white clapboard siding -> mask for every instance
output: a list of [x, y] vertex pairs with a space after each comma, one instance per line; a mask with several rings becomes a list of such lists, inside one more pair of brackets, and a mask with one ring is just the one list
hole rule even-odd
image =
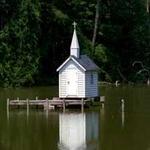
[[81, 98], [83, 97], [84, 99], [85, 95], [85, 73], [83, 71], [79, 70], [78, 71], [78, 97], [82, 97]]
[[[89, 71], [85, 72], [71, 60], [60, 70], [59, 75], [59, 97], [64, 98], [69, 97], [83, 98], [90, 97], [97, 97], [98, 95], [98, 73], [93, 71]], [[72, 95], [68, 94], [67, 83], [68, 82], [67, 78], [70, 74], [71, 76], [71, 80], [75, 80], [71, 73], [69, 73], [73, 71], [75, 72], [77, 77], [76, 82], [77, 82], [77, 86], [76, 88], [72, 87], [71, 86], [72, 90], [76, 90], [76, 94], [74, 95]], [[91, 74], [93, 74], [93, 83], [91, 83]]]
[[[76, 97], [80, 98], [81, 97], [85, 97], [85, 72], [71, 60], [60, 70], [59, 75], [59, 97], [63, 98], [70, 97]], [[71, 86], [72, 90], [76, 90], [76, 95], [72, 95], [68, 94], [67, 83], [68, 85], [67, 81], [68, 83], [67, 77], [70, 76], [71, 80], [76, 80], [77, 86], [76, 87], [72, 87]], [[72, 73], [70, 72], [74, 72], [76, 75], [76, 79], [73, 76], [72, 78]]]
[[[87, 73], [86, 71], [85, 78], [85, 82], [86, 80], [85, 87], [85, 93], [86, 97], [97, 97], [98, 95], [98, 76], [97, 72], [88, 71]], [[91, 84], [91, 74], [93, 74], [93, 81]]]
[[64, 70], [62, 73], [62, 70], [59, 74], [59, 96], [62, 97], [60, 96], [64, 97], [66, 92], [66, 73]]

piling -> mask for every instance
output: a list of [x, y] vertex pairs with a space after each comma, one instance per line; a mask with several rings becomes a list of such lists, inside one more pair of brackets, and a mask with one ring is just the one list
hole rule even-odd
[[[38, 98], [37, 95], [35, 99], [37, 102]], [[38, 105], [36, 105], [36, 109], [38, 109]]]
[[46, 110], [50, 109], [49, 108], [49, 101], [47, 97], [46, 99]]
[[100, 103], [102, 104], [102, 108], [104, 108], [105, 96], [100, 96]]
[[125, 110], [124, 112], [125, 104], [124, 99], [121, 99], [121, 117], [122, 123], [122, 127], [124, 127], [125, 117]]
[[7, 119], [9, 119], [9, 101], [10, 101], [8, 97], [7, 99]]
[[29, 114], [29, 99], [25, 100], [28, 102], [26, 102], [27, 104], [27, 117]]
[[[19, 102], [19, 97], [17, 97], [17, 101]], [[19, 108], [21, 106], [18, 105], [17, 107]]]
[[124, 99], [121, 99], [121, 109], [123, 113], [124, 111], [124, 106], [125, 108], [124, 103]]
[[46, 115], [48, 119], [49, 106], [49, 100], [50, 99], [46, 98]]
[[7, 99], [7, 111], [9, 111], [9, 101], [10, 101], [8, 97]]

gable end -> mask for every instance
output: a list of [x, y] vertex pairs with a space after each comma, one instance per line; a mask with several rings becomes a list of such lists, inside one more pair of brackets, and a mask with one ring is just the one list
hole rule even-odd
[[84, 71], [86, 71], [86, 69], [76, 60], [72, 57], [69, 57], [57, 70], [58, 73], [68, 62], [72, 60], [78, 67], [79, 65], [79, 69], [80, 68]]

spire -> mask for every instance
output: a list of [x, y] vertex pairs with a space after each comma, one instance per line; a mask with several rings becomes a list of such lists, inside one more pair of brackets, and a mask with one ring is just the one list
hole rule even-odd
[[76, 32], [76, 28], [77, 24], [76, 22], [73, 23], [74, 29], [74, 31], [71, 44], [70, 49], [70, 54], [71, 56], [75, 56], [75, 57], [79, 58], [80, 52], [79, 53], [80, 49], [77, 36]]

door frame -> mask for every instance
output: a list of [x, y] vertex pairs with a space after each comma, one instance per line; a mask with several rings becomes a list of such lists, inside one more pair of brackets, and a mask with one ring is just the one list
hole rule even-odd
[[77, 97], [78, 95], [78, 74], [76, 68], [72, 67], [74, 68], [68, 68], [66, 80], [66, 97]]

